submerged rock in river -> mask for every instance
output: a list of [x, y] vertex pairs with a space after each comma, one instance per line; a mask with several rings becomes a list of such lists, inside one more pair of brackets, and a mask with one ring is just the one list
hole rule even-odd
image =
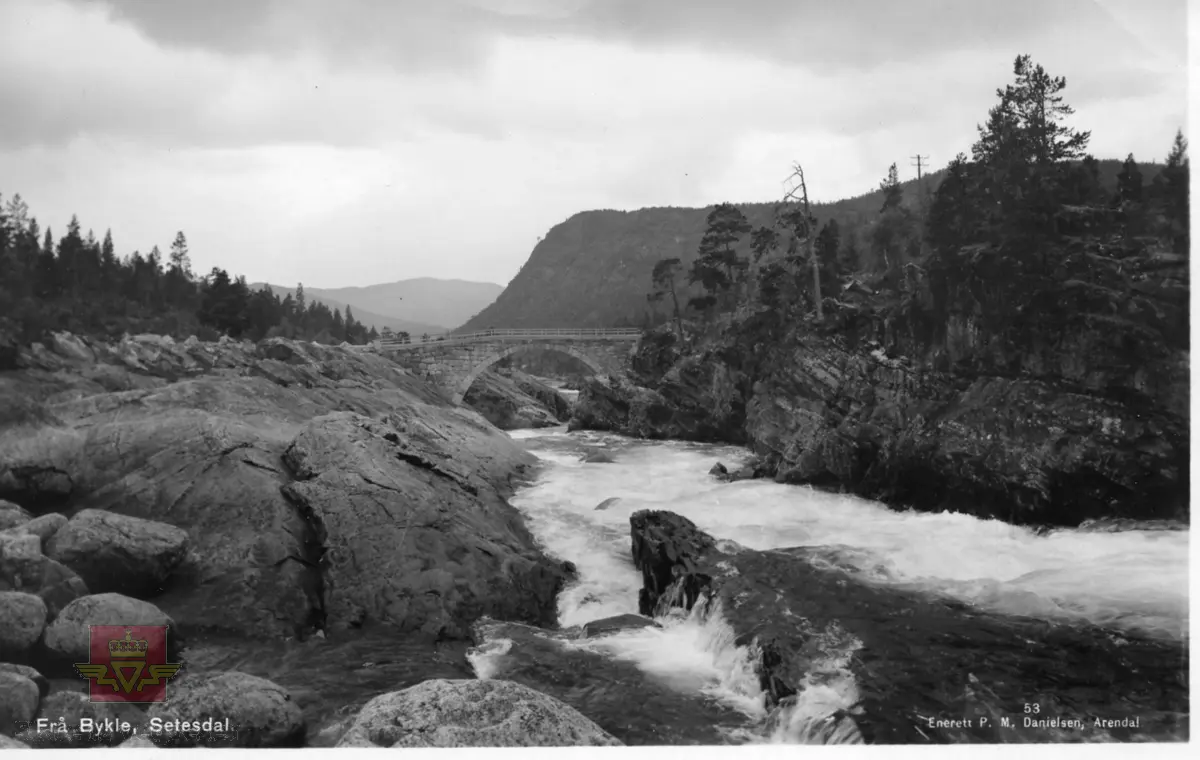
[[[779, 725], [802, 733], [785, 737], [789, 741], [819, 739], [834, 726], [843, 740], [858, 731], [870, 743], [1139, 740], [1187, 740], [1188, 732], [1187, 650], [1182, 642], [1151, 639], [1077, 623], [1058, 623], [983, 612], [963, 603], [920, 592], [872, 584], [841, 567], [836, 549], [821, 546], [722, 554], [712, 537], [678, 514], [640, 510], [631, 517], [633, 557], [645, 580], [642, 595], [643, 611], [657, 607], [708, 605], [735, 629], [738, 645], [751, 647], [763, 690], [784, 715]], [[1044, 719], [1082, 719], [1080, 726], [1050, 725], [1024, 730], [1024, 704]], [[1136, 728], [1094, 724], [1095, 719], [1138, 718]], [[1017, 728], [1006, 728], [986, 715], [1007, 716]]]
[[603, 636], [593, 639], [580, 639], [572, 631], [551, 631], [521, 624], [482, 619], [473, 628], [476, 647], [469, 656], [480, 678], [514, 681], [550, 695], [595, 720], [605, 730], [628, 745], [705, 745], [729, 743], [725, 732], [747, 726], [748, 717], [720, 704], [689, 686], [681, 688], [662, 675], [651, 674], [627, 660], [612, 657], [606, 648]]

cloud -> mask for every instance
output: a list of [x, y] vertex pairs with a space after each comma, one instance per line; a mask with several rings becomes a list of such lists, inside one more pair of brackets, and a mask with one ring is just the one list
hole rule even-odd
[[917, 0], [904, 4], [777, 2], [720, 3], [601, 0], [475, 0], [447, 3], [290, 0], [201, 3], [58, 0], [0, 0], [0, 171], [7, 193], [22, 191], [41, 220], [58, 230], [75, 211], [86, 226], [113, 227], [121, 250], [168, 244], [176, 229], [186, 230], [199, 268], [223, 264], [256, 279], [352, 285], [427, 274], [507, 281], [545, 230], [580, 210], [775, 199], [792, 160], [803, 161], [818, 199], [831, 200], [872, 189], [893, 161], [909, 177], [908, 157], [919, 152], [938, 166], [969, 147], [1020, 51], [1068, 79], [1067, 101], [1079, 109], [1072, 125], [1093, 131], [1093, 150], [1100, 156], [1161, 156], [1184, 115], [1186, 72], [1177, 66], [1171, 14], [1143, 11], [1126, 0], [1029, 5], [1027, 0], [991, 4]]

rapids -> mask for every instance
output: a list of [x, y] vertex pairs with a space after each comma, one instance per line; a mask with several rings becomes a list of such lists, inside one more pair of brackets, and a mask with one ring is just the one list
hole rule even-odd
[[[646, 442], [590, 432], [568, 433], [564, 427], [510, 432], [544, 462], [537, 480], [511, 499], [548, 552], [577, 565], [579, 579], [559, 595], [560, 623], [564, 628], [623, 613], [636, 613], [641, 577], [631, 562], [629, 515], [640, 509], [665, 509], [687, 517], [711, 535], [755, 550], [810, 545], [830, 548], [832, 560], [871, 582], [946, 595], [997, 613], [1063, 621], [1088, 621], [1111, 629], [1182, 642], [1187, 638], [1188, 582], [1188, 530], [1129, 530], [1121, 532], [1062, 530], [1046, 533], [956, 513], [897, 512], [865, 499], [765, 481], [719, 482], [706, 473], [715, 461], [736, 466], [749, 455], [743, 448], [675, 442]], [[659, 620], [663, 627], [639, 629], [573, 644], [631, 664], [679, 690], [715, 699], [746, 716], [748, 727], [726, 730], [730, 742], [836, 743], [859, 741], [852, 727], [816, 725], [816, 719], [853, 704], [855, 685], [842, 667], [854, 644], [828, 650], [819, 684], [803, 690], [796, 702], [769, 716], [746, 650], [737, 646], [719, 611], [697, 607], [689, 616], [677, 612]], [[502, 646], [471, 656], [477, 675], [485, 678], [494, 658], [507, 656]], [[584, 451], [604, 448], [616, 460], [610, 463], [582, 463]]]

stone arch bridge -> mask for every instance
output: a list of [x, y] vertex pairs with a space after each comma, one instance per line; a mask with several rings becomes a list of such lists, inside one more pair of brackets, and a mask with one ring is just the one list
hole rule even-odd
[[515, 353], [532, 349], [555, 351], [575, 357], [598, 375], [610, 375], [626, 370], [641, 334], [639, 329], [493, 329], [473, 333], [444, 336], [426, 341], [380, 341], [375, 345], [379, 351], [418, 376], [440, 387], [455, 404], [460, 403], [474, 381], [482, 372], [502, 359]]

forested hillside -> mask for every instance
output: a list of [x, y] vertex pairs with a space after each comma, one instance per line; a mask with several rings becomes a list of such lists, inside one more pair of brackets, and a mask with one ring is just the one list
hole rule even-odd
[[202, 277], [192, 272], [186, 236], [179, 232], [165, 257], [156, 246], [148, 253], [135, 252], [119, 256], [110, 230], [99, 240], [73, 217], [64, 235], [56, 240], [50, 228], [42, 231], [18, 193], [0, 205], [0, 340], [36, 341], [52, 330], [101, 337], [117, 337], [123, 334], [152, 333], [184, 338], [192, 335], [211, 340], [221, 335], [255, 340], [275, 336], [314, 340], [323, 343], [366, 343], [375, 334], [357, 321], [349, 307], [344, 311], [306, 300], [300, 285], [295, 296], [280, 298], [269, 290], [252, 290], [243, 278], [218, 267]]
[[[523, 327], [620, 327], [662, 323], [669, 313], [668, 303], [647, 301], [654, 264], [663, 258], [679, 258], [685, 271], [696, 258], [711, 208], [650, 208], [633, 211], [600, 210], [580, 212], [550, 230], [497, 301], [465, 324], [460, 330]], [[874, 273], [886, 268], [885, 243], [876, 239], [876, 229], [889, 223], [879, 215], [887, 193], [883, 188], [862, 195], [812, 207], [819, 224], [831, 228], [824, 235], [841, 273]], [[916, 180], [900, 183], [900, 205], [916, 217], [946, 174], [945, 169], [925, 176], [919, 186]], [[1114, 192], [1124, 162], [1115, 159], [1090, 160], [1085, 168], [1106, 193]], [[737, 204], [751, 227], [770, 226], [775, 213], [776, 203]], [[1152, 183], [1162, 168], [1161, 163], [1137, 163], [1144, 183]], [[679, 295], [684, 302], [702, 292], [700, 285], [691, 285], [681, 278]], [[751, 240], [746, 235], [734, 245], [742, 256], [750, 254]], [[920, 244], [915, 227], [904, 233], [913, 243]], [[887, 175], [889, 167], [880, 167], [881, 178]]]

